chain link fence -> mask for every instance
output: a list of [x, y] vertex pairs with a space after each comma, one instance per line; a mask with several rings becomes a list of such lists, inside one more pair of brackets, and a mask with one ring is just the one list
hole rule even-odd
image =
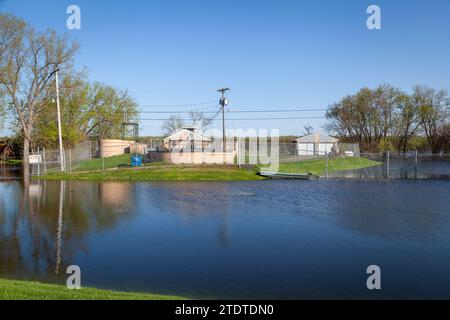
[[[416, 152], [398, 153], [387, 152], [381, 153], [361, 153], [357, 144], [338, 144], [334, 151], [320, 151], [302, 150], [300, 145], [296, 143], [284, 143], [278, 145], [278, 164], [275, 168], [277, 173], [284, 174], [311, 175], [319, 178], [378, 179], [450, 179], [450, 154], [442, 154], [420, 153]], [[269, 144], [262, 148], [260, 143], [252, 146], [248, 144], [240, 144], [241, 155], [239, 159], [246, 159], [239, 164], [250, 164], [256, 166], [262, 171], [266, 171], [269, 167], [274, 168], [273, 163], [275, 158], [271, 155], [270, 151], [276, 150]], [[271, 161], [272, 166], [266, 162], [267, 158]], [[265, 150], [269, 151], [265, 156]]]
[[64, 149], [61, 158], [61, 154], [60, 150], [51, 150], [43, 148], [32, 150], [30, 158], [30, 169], [32, 175], [42, 175], [48, 173], [62, 172], [62, 169], [69, 172], [76, 171], [85, 161], [89, 161], [98, 156], [98, 143], [95, 141], [86, 141], [72, 148]]
[[443, 154], [439, 155], [428, 153], [419, 153], [415, 151], [404, 153], [394, 153], [390, 152], [378, 153], [362, 153], [357, 157], [338, 157], [331, 155], [325, 155], [325, 174], [319, 175], [328, 178], [370, 179], [450, 179], [450, 154]]
[[67, 172], [77, 172], [97, 170], [106, 170], [123, 166], [128, 166], [130, 163], [130, 157], [132, 153], [138, 153], [144, 155], [147, 149], [141, 144], [130, 142], [121, 142], [118, 140], [107, 140], [108, 144], [97, 141], [87, 141], [79, 144], [73, 147], [64, 149], [61, 156], [60, 150], [51, 150], [43, 148], [39, 148], [32, 151], [30, 155], [30, 169], [31, 175], [39, 176], [50, 173]]
[[[225, 147], [226, 153], [224, 154], [222, 140], [219, 139], [208, 145], [198, 144], [190, 144], [178, 149], [161, 151], [154, 151], [150, 148], [139, 151], [147, 162], [173, 162], [172, 158], [163, 158], [154, 156], [167, 153], [178, 155], [177, 164], [210, 164], [225, 163], [229, 165], [237, 165], [241, 167], [251, 167], [256, 170], [301, 175], [309, 175], [321, 178], [376, 179], [450, 179], [450, 154], [437, 154], [412, 152], [402, 153], [387, 152], [383, 153], [361, 153], [357, 144], [339, 144], [335, 147], [328, 149], [333, 151], [323, 151], [326, 147], [304, 150], [300, 144], [294, 143], [272, 143], [268, 141], [251, 140], [227, 142]], [[35, 149], [31, 156], [34, 160], [30, 165], [32, 175], [40, 175], [51, 173], [61, 172], [62, 166], [66, 172], [75, 172], [95, 170], [104, 170], [130, 165], [130, 152], [137, 152], [138, 145], [128, 145], [111, 143], [107, 145], [110, 150], [120, 149], [121, 154], [114, 156], [106, 156], [101, 144], [96, 141], [88, 141], [63, 151], [62, 161], [59, 150]], [[232, 155], [225, 160], [221, 160], [225, 155]], [[197, 159], [199, 155], [208, 155], [211, 159], [204, 156]]]

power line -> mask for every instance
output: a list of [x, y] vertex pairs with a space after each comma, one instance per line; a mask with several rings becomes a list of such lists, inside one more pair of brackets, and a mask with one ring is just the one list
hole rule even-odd
[[[170, 108], [185, 107], [196, 106], [200, 106], [217, 102], [217, 100], [211, 100], [209, 101], [208, 101], [197, 103], [184, 104], [174, 105], [139, 105], [140, 107], [149, 108], [159, 108], [157, 107], [164, 108]], [[215, 107], [214, 105], [213, 107]]]
[[[324, 108], [312, 108], [308, 109], [298, 108], [293, 108], [289, 109], [281, 109], [261, 110], [242, 110], [230, 111], [228, 112], [243, 113], [264, 113], [269, 112], [267, 113], [287, 112], [309, 112], [328, 111], [328, 109]], [[234, 108], [238, 108], [240, 107], [236, 107]]]
[[[231, 113], [264, 113], [303, 112], [324, 112], [329, 110], [325, 108], [318, 108], [304, 109], [296, 107], [283, 107], [287, 109], [276, 109], [276, 108], [269, 110], [241, 110], [225, 111]], [[206, 114], [216, 114], [218, 111], [201, 111], [221, 107], [220, 105], [209, 105], [209, 106], [186, 110], [180, 110], [166, 111], [158, 110], [154, 111], [140, 110], [137, 112], [147, 114], [188, 114], [192, 112], [200, 111]], [[172, 105], [138, 105], [139, 108], [176, 108], [194, 106], [199, 106], [211, 103], [216, 102], [216, 100], [212, 100], [199, 103], [188, 104]], [[245, 108], [257, 109], [261, 109], [266, 107], [246, 106]], [[12, 99], [4, 99], [0, 98], [0, 101], [7, 102], [12, 102]], [[234, 108], [242, 108], [238, 106], [234, 106]]]
[[292, 106], [280, 105], [274, 105], [270, 106], [266, 105], [267, 106], [248, 105], [248, 106], [237, 105], [233, 107], [235, 108], [250, 109], [266, 109], [264, 108], [271, 109], [288, 109], [286, 110], [293, 109], [302, 109], [302, 110], [310, 108], [311, 109], [322, 109], [325, 107], [321, 106], [302, 106], [296, 105], [298, 106], [290, 105]]
[[205, 110], [214, 109], [220, 107], [219, 105], [213, 105], [209, 106], [201, 108], [190, 109], [178, 110], [169, 110], [171, 111], [165, 110], [158, 110], [152, 111], [154, 110], [148, 111], [150, 110], [143, 110], [146, 108], [140, 108], [139, 112], [144, 113], [187, 113], [196, 112], [209, 113], [213, 113], [216, 111], [203, 111]]
[[[322, 116], [319, 116], [315, 117], [277, 117], [257, 118], [231, 118], [227, 120], [234, 121], [251, 121], [272, 120], [291, 120], [312, 119], [324, 119], [327, 117]], [[150, 119], [146, 119], [144, 118], [139, 120], [144, 121], [162, 121], [171, 120], [169, 119], [155, 119], [157, 118]], [[209, 119], [212, 121], [222, 121], [222, 119]], [[185, 121], [190, 121], [193, 119], [180, 119], [178, 120]]]
[[213, 116], [212, 116], [206, 119], [209, 121], [213, 121], [220, 113], [222, 109], [220, 107], [219, 109], [214, 112], [213, 111]]
[[[277, 113], [290, 112], [288, 113], [295, 112], [323, 112], [329, 110], [327, 109], [291, 109], [289, 110], [245, 110], [227, 111], [227, 113]], [[183, 114], [188, 114], [193, 111], [191, 110], [187, 111], [140, 111], [140, 113], [151, 114], [176, 114], [174, 113]], [[217, 113], [217, 111], [206, 111], [205, 114], [213, 114]]]

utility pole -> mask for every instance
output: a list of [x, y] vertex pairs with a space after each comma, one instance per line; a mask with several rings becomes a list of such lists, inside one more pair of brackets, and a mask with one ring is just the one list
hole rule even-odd
[[60, 107], [59, 92], [58, 73], [59, 69], [58, 69], [56, 70], [55, 71], [56, 93], [57, 114], [58, 128], [59, 151], [60, 155], [61, 172], [65, 172], [65, 163], [63, 147], [62, 136], [61, 115]]
[[226, 142], [225, 123], [225, 118], [224, 114], [225, 110], [225, 106], [228, 105], [228, 100], [229, 99], [225, 98], [225, 92], [229, 91], [231, 89], [227, 88], [223, 88], [216, 91], [220, 93], [221, 93], [221, 97], [220, 102], [222, 114], [223, 133], [223, 152], [225, 155], [226, 151]]

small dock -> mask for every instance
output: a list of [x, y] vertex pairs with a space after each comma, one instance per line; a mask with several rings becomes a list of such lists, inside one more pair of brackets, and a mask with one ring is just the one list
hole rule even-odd
[[271, 179], [294, 179], [309, 180], [315, 177], [309, 174], [303, 174], [287, 173], [273, 172], [261, 171], [260, 174], [262, 176]]

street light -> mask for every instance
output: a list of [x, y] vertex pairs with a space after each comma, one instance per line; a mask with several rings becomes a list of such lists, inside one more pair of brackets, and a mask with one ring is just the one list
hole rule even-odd
[[59, 148], [60, 160], [61, 172], [65, 172], [65, 167], [64, 154], [62, 136], [61, 114], [60, 108], [59, 89], [59, 83], [58, 74], [59, 68], [58, 68], [51, 72], [55, 74], [56, 95], [57, 114], [58, 132]]

